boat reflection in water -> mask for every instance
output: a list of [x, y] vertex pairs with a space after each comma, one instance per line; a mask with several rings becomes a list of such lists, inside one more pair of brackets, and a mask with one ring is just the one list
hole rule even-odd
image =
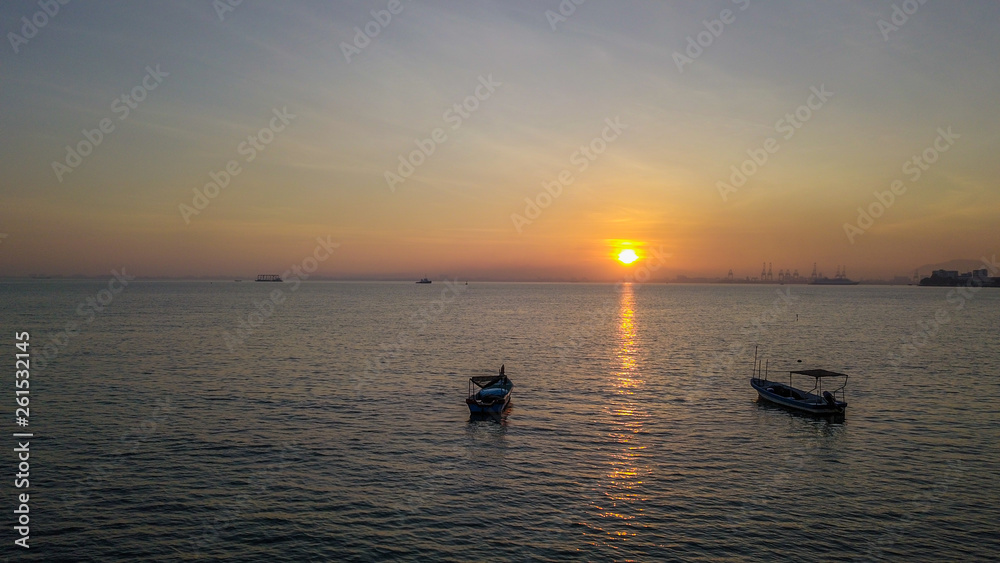
[[610, 427], [609, 438], [614, 441], [608, 471], [604, 476], [598, 510], [601, 519], [599, 525], [605, 534], [601, 541], [611, 544], [628, 540], [636, 535], [636, 528], [644, 525], [635, 520], [641, 517], [646, 499], [641, 492], [643, 480], [650, 471], [644, 460], [642, 433], [643, 425], [649, 416], [642, 403], [642, 394], [645, 385], [638, 360], [640, 347], [635, 320], [634, 285], [624, 284], [620, 295], [617, 325], [617, 339], [613, 369], [610, 374], [611, 396], [602, 418]]

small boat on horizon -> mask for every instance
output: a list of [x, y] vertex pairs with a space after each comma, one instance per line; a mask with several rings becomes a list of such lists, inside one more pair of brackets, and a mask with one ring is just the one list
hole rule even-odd
[[257, 282], [283, 282], [280, 275], [274, 274], [259, 274], [255, 280]]
[[422, 278], [414, 283], [421, 284], [431, 284], [432, 282], [429, 278], [426, 277]]
[[469, 379], [469, 388], [466, 402], [469, 407], [471, 414], [498, 414], [502, 412], [509, 406], [513, 384], [506, 375], [504, 365], [502, 365], [497, 376], [474, 376]]
[[[816, 415], [844, 415], [847, 405], [845, 391], [848, 375], [823, 369], [790, 370], [788, 384], [768, 379], [766, 366], [762, 376], [761, 366], [757, 359], [755, 350], [754, 366], [750, 383], [758, 393], [759, 398], [774, 404], [794, 410]], [[793, 374], [814, 378], [814, 386], [807, 391], [793, 386]], [[833, 388], [823, 389], [823, 381], [832, 379], [834, 383]]]

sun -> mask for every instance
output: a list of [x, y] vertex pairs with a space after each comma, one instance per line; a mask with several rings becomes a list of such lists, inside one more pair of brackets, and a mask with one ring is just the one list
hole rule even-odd
[[638, 259], [636, 252], [632, 249], [624, 249], [617, 256], [618, 260], [624, 264], [630, 264], [634, 262]]

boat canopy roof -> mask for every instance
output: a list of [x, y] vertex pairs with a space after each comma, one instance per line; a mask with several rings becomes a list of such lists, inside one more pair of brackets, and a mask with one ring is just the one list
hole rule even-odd
[[475, 376], [470, 378], [471, 382], [482, 388], [488, 387], [503, 380], [506, 376], [496, 375], [491, 375], [489, 376]]
[[799, 374], [817, 378], [828, 377], [848, 377], [848, 375], [823, 369], [812, 369], [808, 370], [789, 371], [793, 374]]

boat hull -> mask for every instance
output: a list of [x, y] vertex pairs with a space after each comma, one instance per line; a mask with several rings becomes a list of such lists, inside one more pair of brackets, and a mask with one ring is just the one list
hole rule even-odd
[[[768, 402], [796, 411], [816, 415], [842, 415], [846, 412], [847, 402], [837, 401], [832, 405], [819, 396], [796, 389], [781, 383], [764, 380], [751, 379], [751, 386], [757, 391], [760, 398]], [[804, 399], [782, 396], [778, 391], [783, 389], [798, 392]]]
[[511, 395], [509, 391], [502, 399], [491, 402], [487, 402], [470, 398], [466, 401], [471, 414], [498, 414], [504, 411], [509, 406]]

